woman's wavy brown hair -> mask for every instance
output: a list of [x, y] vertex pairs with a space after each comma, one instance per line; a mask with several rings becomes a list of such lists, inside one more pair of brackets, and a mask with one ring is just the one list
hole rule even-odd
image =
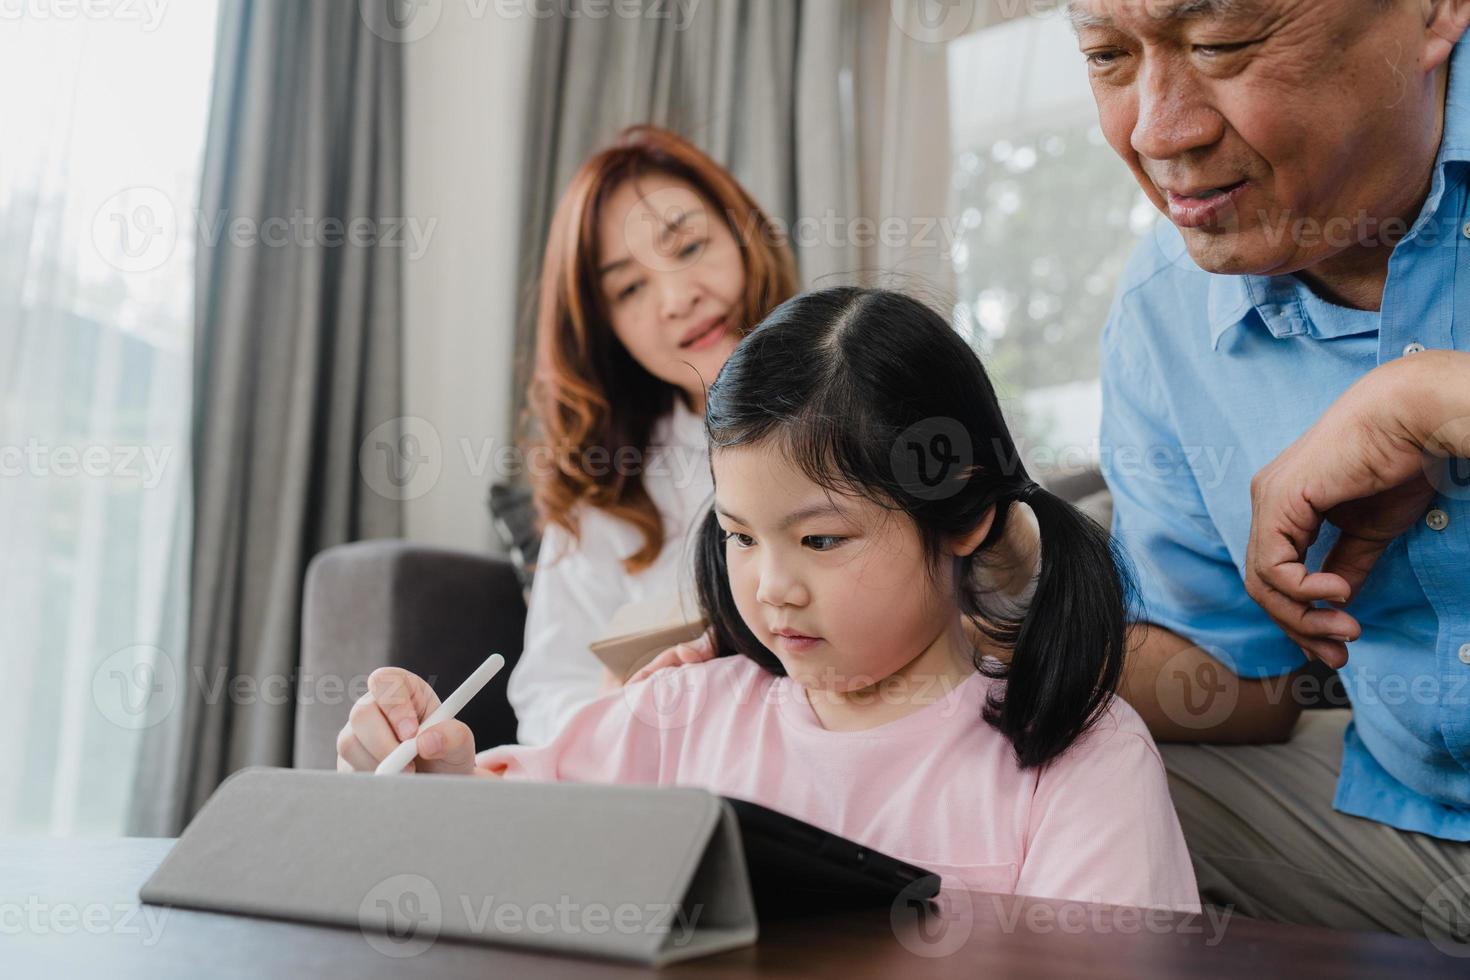
[[688, 183], [727, 224], [741, 250], [746, 285], [734, 318], [739, 332], [748, 333], [765, 315], [796, 292], [796, 268], [785, 238], [731, 174], [692, 144], [666, 129], [644, 125], [625, 129], [613, 143], [587, 160], [572, 178], [553, 215], [542, 264], [537, 315], [535, 356], [523, 436], [532, 457], [555, 462], [532, 470], [532, 489], [540, 523], [556, 523], [578, 538], [577, 506], [585, 503], [629, 522], [642, 533], [643, 546], [622, 561], [629, 574], [652, 565], [665, 544], [662, 518], [644, 485], [640, 466], [583, 466], [586, 452], [599, 448], [599, 458], [616, 459], [620, 447], [635, 447], [643, 460], [656, 420], [672, 410], [679, 390], [643, 369], [615, 336], [599, 281], [598, 226], [607, 198], [626, 181], [658, 173]]

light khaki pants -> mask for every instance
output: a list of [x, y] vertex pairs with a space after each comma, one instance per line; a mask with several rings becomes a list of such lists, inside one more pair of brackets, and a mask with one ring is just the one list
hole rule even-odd
[[1290, 741], [1284, 744], [1251, 746], [1161, 745], [1172, 795], [1194, 863], [1203, 902], [1256, 918], [1430, 938], [1447, 951], [1470, 956], [1470, 843], [1446, 841], [1336, 812], [1332, 805], [1350, 710], [1305, 711]]

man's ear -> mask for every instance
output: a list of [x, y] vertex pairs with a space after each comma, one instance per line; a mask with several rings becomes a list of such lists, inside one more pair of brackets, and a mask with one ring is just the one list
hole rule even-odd
[[1421, 69], [1427, 73], [1435, 71], [1442, 65], [1448, 63], [1455, 47], [1470, 26], [1470, 0], [1423, 0], [1426, 33], [1421, 59]]
[[951, 542], [951, 551], [957, 557], [965, 557], [971, 555], [980, 545], [988, 534], [993, 523], [996, 511], [996, 506], [992, 505], [976, 526], [969, 531], [955, 536]]

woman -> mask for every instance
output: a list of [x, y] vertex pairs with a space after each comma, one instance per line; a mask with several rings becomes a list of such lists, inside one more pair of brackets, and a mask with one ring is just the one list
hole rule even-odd
[[535, 365], [529, 396], [531, 478], [544, 536], [530, 599], [524, 651], [508, 685], [523, 744], [542, 744], [554, 737], [567, 717], [603, 690], [604, 670], [589, 649], [620, 607], [630, 602], [682, 594], [694, 610], [690, 539], [712, 494], [703, 426], [704, 392], [742, 336], [797, 289], [794, 262], [781, 234], [730, 174], [690, 143], [665, 129], [634, 126], [578, 169], [554, 214], [542, 265]]

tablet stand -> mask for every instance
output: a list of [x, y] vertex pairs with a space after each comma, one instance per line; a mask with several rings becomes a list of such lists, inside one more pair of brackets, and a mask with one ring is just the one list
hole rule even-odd
[[728, 803], [700, 789], [550, 783], [424, 774], [390, 776], [255, 767], [239, 771], [219, 786], [139, 893], [143, 902], [356, 927], [385, 954], [409, 956], [442, 937], [620, 959], [654, 966], [754, 943], [758, 930], [738, 825]]

